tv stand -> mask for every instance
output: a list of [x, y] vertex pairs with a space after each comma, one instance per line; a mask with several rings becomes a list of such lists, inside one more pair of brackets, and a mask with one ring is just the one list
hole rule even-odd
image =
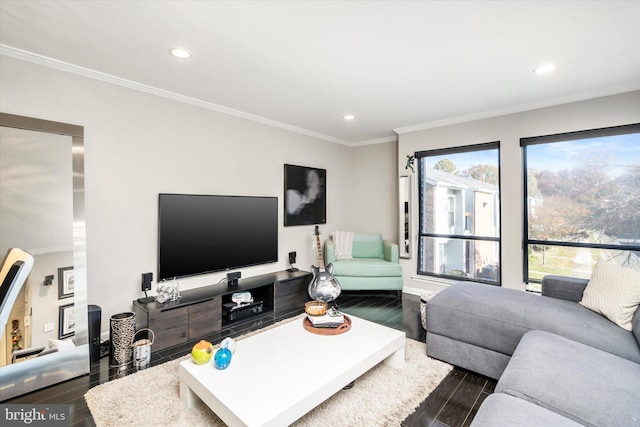
[[[230, 288], [223, 284], [211, 285], [183, 291], [179, 300], [161, 304], [156, 301], [145, 303], [133, 300], [133, 311], [136, 315], [136, 329], [148, 328], [154, 331], [155, 339], [153, 346], [154, 351], [198, 340], [214, 334], [229, 331], [238, 324], [257, 318], [275, 321], [303, 312], [305, 302], [309, 300], [308, 285], [311, 279], [311, 273], [304, 271], [280, 271], [252, 277], [239, 279], [237, 285]], [[222, 311], [222, 304], [229, 303], [234, 292], [250, 291], [254, 299], [263, 302], [262, 312], [246, 318], [230, 321], [223, 318]]]

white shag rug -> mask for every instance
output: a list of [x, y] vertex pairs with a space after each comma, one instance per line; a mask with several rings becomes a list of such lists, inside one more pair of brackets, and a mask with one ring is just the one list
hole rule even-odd
[[[294, 425], [314, 427], [324, 425], [352, 427], [357, 426], [398, 426], [427, 397], [452, 369], [451, 365], [427, 357], [425, 343], [406, 338], [405, 355], [405, 365], [400, 370], [381, 364], [376, 366], [356, 380], [353, 388], [340, 391], [297, 421]], [[226, 426], [206, 405], [199, 401], [191, 410], [179, 400], [178, 364], [191, 356], [187, 355], [180, 359], [168, 362], [92, 388], [84, 396], [97, 426], [134, 426], [138, 427], [151, 426]], [[251, 408], [251, 403], [247, 401], [247, 408]]]

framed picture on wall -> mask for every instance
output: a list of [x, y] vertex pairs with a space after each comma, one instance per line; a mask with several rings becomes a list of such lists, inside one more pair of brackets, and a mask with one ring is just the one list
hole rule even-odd
[[68, 267], [58, 268], [58, 299], [62, 299], [72, 297], [74, 296], [74, 267]]
[[284, 203], [285, 207], [284, 222], [285, 226], [305, 225], [314, 224], [326, 224], [326, 170], [322, 169], [300, 166], [284, 164], [284, 180], [285, 188]]
[[59, 339], [64, 339], [73, 336], [75, 332], [75, 310], [73, 304], [67, 304], [69, 305], [59, 306], [59, 333], [58, 335]]

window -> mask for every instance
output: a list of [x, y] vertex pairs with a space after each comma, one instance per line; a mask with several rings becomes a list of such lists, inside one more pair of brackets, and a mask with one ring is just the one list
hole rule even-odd
[[419, 227], [418, 274], [454, 279], [471, 280], [494, 284], [500, 284], [500, 235], [499, 142], [446, 149], [425, 151], [416, 153], [418, 164], [419, 194]]
[[550, 274], [589, 278], [597, 260], [605, 260], [640, 270], [640, 123], [626, 126], [520, 139], [523, 152], [525, 193], [524, 279], [529, 290], [539, 291], [542, 276]]

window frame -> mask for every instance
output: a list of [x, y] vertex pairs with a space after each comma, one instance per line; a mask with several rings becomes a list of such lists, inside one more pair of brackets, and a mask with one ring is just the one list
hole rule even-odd
[[540, 284], [542, 280], [529, 278], [529, 258], [528, 249], [530, 245], [540, 245], [579, 248], [631, 251], [639, 251], [638, 246], [574, 242], [550, 240], [529, 239], [529, 209], [528, 178], [527, 147], [541, 144], [556, 143], [611, 136], [621, 135], [640, 132], [640, 123], [625, 125], [576, 131], [563, 133], [521, 138], [520, 143], [522, 159], [523, 187], [523, 238], [522, 242], [523, 256], [523, 281], [526, 285], [533, 284]]
[[[427, 276], [460, 281], [468, 281], [498, 286], [502, 286], [502, 201], [500, 155], [500, 140], [491, 142], [446, 148], [418, 151], [413, 154], [417, 160], [418, 200], [418, 253], [416, 265], [416, 272], [418, 276]], [[497, 182], [498, 192], [498, 208], [494, 214], [497, 214], [498, 237], [460, 234], [424, 232], [422, 228], [424, 221], [423, 212], [424, 172], [420, 160], [425, 157], [431, 157], [452, 154], [468, 153], [489, 150], [498, 150], [498, 160], [497, 164], [498, 170]], [[476, 277], [469, 277], [423, 271], [421, 269], [423, 255], [421, 241], [423, 237], [434, 238], [445, 238], [450, 240], [469, 241], [494, 242], [498, 244], [498, 273], [495, 281], [486, 280]], [[468, 219], [464, 218], [464, 225], [467, 231]]]

